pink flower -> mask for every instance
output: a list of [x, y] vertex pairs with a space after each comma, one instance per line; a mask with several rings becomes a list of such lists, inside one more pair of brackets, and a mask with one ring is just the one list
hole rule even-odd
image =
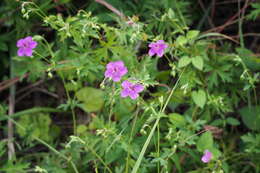
[[124, 65], [123, 61], [114, 61], [116, 62], [111, 62], [106, 65], [105, 77], [107, 78], [111, 78], [114, 82], [117, 82], [121, 80], [121, 77], [125, 75], [128, 71], [126, 67]]
[[208, 163], [212, 158], [212, 154], [209, 150], [205, 150], [204, 153], [204, 154], [201, 159], [203, 161], [201, 162]]
[[139, 96], [138, 92], [139, 93], [144, 90], [144, 86], [140, 84], [135, 84], [130, 82], [126, 80], [122, 83], [123, 90], [122, 88], [121, 94], [121, 98], [122, 97], [124, 98], [128, 96], [132, 99], [134, 100]]
[[33, 49], [36, 48], [37, 44], [37, 42], [32, 40], [32, 37], [30, 36], [28, 36], [24, 38], [17, 41], [17, 47], [19, 48], [17, 52], [18, 56], [32, 56]]
[[164, 50], [169, 46], [163, 41], [165, 40], [158, 40], [158, 41], [154, 43], [150, 43], [149, 45], [150, 49], [149, 51], [149, 55], [152, 56], [156, 54], [158, 55], [156, 56], [162, 57], [164, 53]]

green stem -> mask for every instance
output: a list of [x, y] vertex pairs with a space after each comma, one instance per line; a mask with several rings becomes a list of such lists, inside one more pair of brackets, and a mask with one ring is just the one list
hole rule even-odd
[[183, 23], [184, 27], [187, 27], [187, 25], [183, 15], [180, 9], [178, 4], [180, 4], [175, 0], [175, 3], [174, 3], [176, 6], [177, 12], [179, 15]]
[[172, 90], [171, 91], [171, 92], [168, 98], [167, 97], [166, 103], [165, 103], [163, 108], [161, 112], [164, 112], [173, 94], [173, 93], [175, 90], [179, 82], [179, 81], [181, 78], [185, 70], [185, 69], [181, 72], [180, 76], [176, 82], [176, 83]]
[[[244, 47], [244, 43], [243, 32], [242, 27], [244, 15], [244, 9], [241, 13], [241, 15], [239, 14], [238, 18], [239, 16], [239, 22], [238, 20], [239, 24], [238, 22], [239, 27], [239, 31], [240, 45], [243, 49]], [[240, 10], [241, 7], [241, 3], [240, 0], [238, 0], [238, 10], [240, 13], [241, 8]]]
[[142, 149], [140, 155], [139, 153], [138, 159], [135, 164], [133, 169], [131, 173], [137, 173], [138, 170], [140, 165], [145, 152], [149, 144], [154, 133], [155, 129], [157, 126], [159, 122], [161, 117], [160, 114], [164, 112], [173, 94], [173, 93], [177, 87], [178, 84], [185, 70], [185, 69], [181, 72], [180, 76], [176, 82], [175, 86], [173, 87], [169, 96], [166, 101], [164, 106], [161, 112], [157, 113], [156, 113], [153, 108], [152, 111], [154, 111], [155, 115], [157, 115], [157, 118], [155, 123], [151, 131], [150, 132], [149, 136], [148, 136], [144, 145]]
[[140, 165], [145, 152], [150, 142], [154, 132], [156, 128], [158, 123], [159, 123], [160, 118], [158, 117], [156, 120], [156, 121], [147, 139], [146, 140], [146, 141], [142, 149], [140, 154], [139, 155], [138, 159], [135, 164], [134, 169], [133, 167], [132, 173], [137, 173], [137, 171]]
[[[158, 122], [157, 129], [157, 156], [159, 159], [160, 155], [160, 127]], [[160, 162], [158, 162], [157, 165], [157, 172], [160, 173]]]
[[111, 173], [112, 173], [111, 169], [107, 166], [103, 159], [96, 153], [94, 149], [87, 145], [84, 146], [91, 151], [93, 155], [94, 153], [95, 157], [97, 157], [104, 166], [105, 166], [106, 170], [107, 170]]
[[115, 91], [115, 85], [113, 82], [112, 91], [111, 97], [110, 104], [111, 102], [110, 106], [109, 117], [108, 116], [109, 120], [109, 127], [111, 124], [111, 119], [113, 111], [113, 107], [114, 103], [115, 99], [114, 101]]
[[[11, 160], [15, 158], [15, 150], [13, 141], [14, 139], [14, 130], [12, 120], [11, 122], [9, 118], [8, 121], [7, 127], [8, 145], [8, 160]], [[16, 89], [15, 85], [13, 85], [10, 87], [9, 94], [9, 106], [8, 113], [10, 117], [15, 111], [15, 97]], [[10, 77], [11, 79], [15, 77], [15, 75], [14, 71], [15, 67], [13, 61], [12, 56], [10, 56]], [[11, 49], [13, 48], [12, 46]]]
[[254, 95], [255, 101], [255, 105], [258, 105], [257, 96], [256, 90], [254, 86], [253, 88]]
[[198, 106], [195, 106], [195, 110], [194, 108], [192, 115], [192, 120], [196, 121], [195, 120], [196, 116], [197, 109], [198, 111]]
[[[75, 109], [71, 106], [70, 106], [72, 114], [73, 124], [73, 134], [76, 135], [76, 130], [77, 126], [76, 122], [76, 118], [74, 110]], [[61, 71], [60, 75], [62, 79], [62, 80], [65, 90], [68, 100], [71, 101], [71, 98], [68, 91], [66, 87], [66, 83], [62, 72]]]
[[50, 64], [50, 61], [45, 57], [38, 53], [39, 52], [34, 51], [34, 53], [42, 58]]
[[72, 115], [73, 121], [73, 129], [75, 136], [77, 133], [77, 129], [76, 131], [77, 128], [76, 117], [75, 113], [74, 108], [71, 108]]
[[[133, 134], [135, 127], [137, 119], [137, 116], [139, 111], [138, 109], [135, 115], [131, 131], [130, 138], [128, 142], [128, 146], [130, 146], [132, 139]], [[130, 154], [130, 150], [128, 150], [127, 155], [126, 167], [125, 172], [128, 173], [129, 165]]]
[[165, 54], [165, 56], [169, 63], [171, 63], [171, 61], [169, 57]]
[[51, 48], [48, 42], [44, 37], [43, 40], [44, 41], [46, 45], [48, 50], [49, 50], [50, 53], [52, 58], [54, 58], [54, 53]]
[[29, 4], [33, 6], [34, 6], [35, 10], [33, 11], [37, 14], [43, 19], [48, 16], [46, 16], [46, 15], [41, 9], [38, 5], [33, 2], [24, 2], [23, 6], [24, 5]]

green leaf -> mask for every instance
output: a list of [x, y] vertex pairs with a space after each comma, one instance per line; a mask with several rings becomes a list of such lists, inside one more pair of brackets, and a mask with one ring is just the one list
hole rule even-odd
[[206, 102], [206, 93], [202, 90], [198, 90], [200, 91], [193, 91], [192, 94], [192, 98], [196, 105], [200, 107], [201, 108], [203, 108]]
[[185, 118], [181, 115], [177, 113], [171, 113], [170, 115], [169, 113], [169, 118], [171, 123], [175, 125], [175, 126], [180, 128], [181, 127], [185, 126], [186, 122]]
[[194, 66], [195, 67], [200, 70], [204, 69], [203, 68], [203, 63], [204, 65], [203, 59], [199, 56], [195, 56], [197, 57], [192, 58], [192, 63]]
[[253, 106], [249, 107], [248, 106], [241, 108], [239, 111], [240, 115], [242, 116], [242, 120], [245, 125], [250, 129], [255, 130], [260, 130], [260, 106]]
[[223, 124], [223, 120], [221, 119], [217, 119], [215, 120], [211, 123], [210, 124], [210, 125], [215, 126], [219, 126]]
[[8, 51], [8, 48], [6, 43], [2, 42], [0, 42], [0, 51]]
[[244, 62], [246, 66], [250, 69], [256, 71], [260, 69], [260, 62], [256, 61], [260, 58], [253, 55], [254, 54], [251, 50], [244, 48], [236, 48], [236, 51], [243, 61], [243, 64]]
[[77, 92], [76, 91], [76, 96], [78, 100], [83, 102], [83, 109], [87, 112], [93, 112], [97, 111], [101, 109], [104, 103], [104, 94], [102, 90], [90, 87], [87, 87], [83, 88]]
[[172, 155], [172, 159], [178, 171], [178, 172], [182, 172], [182, 167], [180, 163], [180, 159], [177, 153]]
[[186, 56], [185, 56], [181, 58], [178, 63], [178, 67], [180, 67], [181, 68], [186, 66], [191, 63], [191, 58], [190, 58]]
[[176, 16], [174, 12], [171, 8], [169, 8], [168, 13], [168, 15], [170, 19], [174, 19]]
[[18, 121], [24, 128], [17, 128], [16, 130], [20, 137], [25, 138], [27, 143], [29, 143], [34, 140], [35, 140], [35, 137], [39, 138], [47, 142], [49, 142], [53, 140], [54, 139], [53, 137], [57, 136], [59, 132], [57, 130], [54, 130], [51, 124], [51, 120], [52, 121], [49, 114], [39, 113], [35, 114], [26, 114], [20, 117]]
[[179, 36], [176, 40], [176, 44], [182, 46], [186, 44], [188, 40], [183, 36]]
[[213, 137], [211, 133], [211, 132], [208, 131], [204, 133], [200, 136], [198, 141], [197, 142], [197, 149], [202, 152], [204, 152], [207, 148], [208, 150], [213, 148]]
[[226, 119], [227, 123], [234, 126], [240, 125], [240, 123], [237, 119], [230, 117]]
[[0, 143], [0, 157], [2, 157], [6, 151], [6, 144], [7, 142], [3, 140], [1, 140]]
[[217, 148], [213, 147], [214, 148], [209, 148], [209, 150], [211, 153], [212, 151], [213, 159], [215, 158], [216, 159], [221, 156], [221, 153]]
[[65, 83], [67, 84], [65, 86], [68, 91], [76, 91], [82, 87], [81, 83], [80, 82], [76, 82], [72, 83], [73, 82], [69, 83]]
[[2, 165], [0, 169], [1, 173], [2, 171], [6, 173], [24, 173], [28, 172], [25, 170], [28, 169], [30, 167], [30, 163], [23, 162], [18, 160], [18, 161], [15, 162], [9, 161], [5, 164], [3, 166]]
[[77, 128], [76, 132], [77, 130], [77, 134], [82, 134], [86, 132], [87, 128], [85, 125], [78, 125]]
[[186, 38], [190, 40], [195, 38], [199, 35], [199, 31], [195, 30], [192, 30], [188, 31]]

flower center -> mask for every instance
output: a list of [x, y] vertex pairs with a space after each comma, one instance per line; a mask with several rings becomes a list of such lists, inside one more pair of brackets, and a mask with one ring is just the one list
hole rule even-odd
[[133, 84], [133, 86], [129, 86], [129, 88], [131, 91], [135, 91], [134, 86]]
[[23, 44], [23, 48], [28, 48], [29, 46], [28, 42], [24, 42]]
[[118, 67], [114, 67], [113, 69], [113, 73], [117, 73], [119, 71]]
[[157, 43], [154, 48], [157, 50], [161, 49], [160, 48], [160, 47]]

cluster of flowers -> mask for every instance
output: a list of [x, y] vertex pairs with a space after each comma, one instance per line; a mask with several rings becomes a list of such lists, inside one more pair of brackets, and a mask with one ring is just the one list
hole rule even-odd
[[[128, 71], [123, 62], [124, 61], [114, 61], [116, 62], [111, 62], [106, 65], [105, 77], [111, 79], [115, 82], [119, 82], [124, 75], [127, 74]], [[123, 89], [121, 91], [121, 97], [125, 98], [125, 97], [129, 96], [130, 98], [134, 100], [135, 99], [140, 95], [138, 94], [144, 90], [144, 86], [142, 84], [138, 84], [132, 83], [127, 80], [124, 80], [121, 85]], [[158, 57], [162, 57], [164, 53], [164, 50], [168, 47], [166, 43], [162, 40], [158, 40], [158, 41], [154, 43], [150, 43], [149, 46], [150, 48], [148, 53], [151, 57], [152, 56], [156, 54]], [[207, 163], [212, 159], [212, 154], [209, 150], [205, 150], [203, 155], [201, 159], [202, 162]]]
[[[107, 64], [106, 68], [105, 75], [106, 78], [110, 78], [115, 82], [119, 82], [121, 79], [128, 71], [123, 62], [124, 61], [114, 61], [116, 62], [111, 62]], [[21, 39], [17, 41], [17, 45], [18, 49], [17, 54], [19, 56], [32, 56], [33, 52], [33, 49], [37, 47], [37, 42], [33, 40], [31, 36], [27, 36], [27, 37]], [[134, 100], [138, 97], [140, 92], [144, 90], [144, 86], [142, 84], [138, 84], [132, 83], [127, 80], [126, 80], [121, 83], [123, 88], [121, 92], [121, 97], [129, 97]], [[157, 56], [162, 57], [164, 53], [164, 49], [168, 48], [167, 44], [165, 44], [163, 40], [158, 40], [157, 42], [151, 43], [149, 45], [150, 49], [149, 51], [149, 55], [152, 56], [156, 54]]]
[[[114, 82], [119, 82], [121, 79], [128, 71], [123, 62], [124, 61], [114, 61], [116, 62], [111, 62], [106, 65], [105, 77], [107, 78], [111, 78]], [[132, 83], [127, 80], [124, 80], [121, 85], [123, 88], [121, 92], [121, 97], [123, 97], [123, 98], [128, 96], [132, 99], [134, 100], [135, 99], [138, 97], [140, 92], [143, 91], [144, 87], [142, 84], [136, 84]]]
[[[123, 76], [127, 74], [128, 71], [123, 62], [124, 61], [114, 61], [116, 62], [111, 62], [106, 65], [105, 77], [111, 79], [115, 82], [119, 82]], [[144, 87], [142, 84], [134, 83], [131, 82], [127, 80], [124, 80], [121, 85], [123, 89], [121, 91], [121, 97], [125, 98], [129, 96], [130, 98], [134, 100], [138, 98], [140, 92], [144, 91]], [[19, 56], [32, 56], [33, 52], [33, 49], [37, 47], [37, 42], [33, 40], [31, 36], [27, 36], [27, 37], [21, 39], [17, 41], [17, 45], [18, 49], [17, 54]], [[159, 40], [156, 42], [150, 43], [148, 47], [150, 48], [148, 54], [151, 56], [157, 55], [158, 57], [162, 57], [164, 53], [164, 51], [168, 46], [163, 40]], [[208, 163], [212, 158], [212, 154], [209, 150], [205, 150], [203, 155], [201, 159], [203, 163]]]
[[[108, 78], [112, 79], [115, 82], [119, 82], [121, 79], [128, 71], [123, 62], [124, 61], [114, 61], [116, 62], [111, 62], [106, 65], [105, 77]], [[135, 99], [140, 95], [138, 94], [144, 90], [144, 86], [141, 84], [132, 83], [127, 80], [124, 80], [121, 85], [123, 89], [122, 89], [121, 93], [121, 97], [123, 97], [124, 98], [129, 96], [130, 98], [134, 100]], [[168, 48], [167, 44], [165, 44], [163, 40], [159, 40], [158, 42], [152, 43], [149, 44], [150, 49], [148, 53], [151, 56], [155, 55], [155, 54], [160, 57], [162, 57], [164, 53], [164, 49]]]

